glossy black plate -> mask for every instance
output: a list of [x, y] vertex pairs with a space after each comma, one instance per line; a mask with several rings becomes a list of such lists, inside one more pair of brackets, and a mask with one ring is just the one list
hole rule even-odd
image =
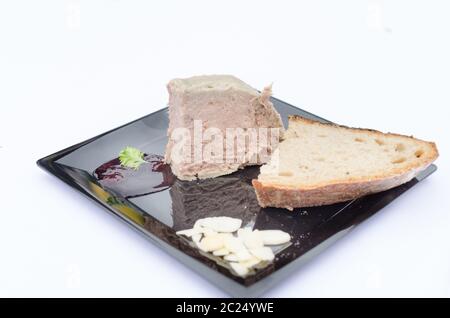
[[[436, 170], [434, 165], [408, 183], [385, 192], [368, 196], [354, 201], [321, 207], [300, 209], [290, 212], [286, 210], [270, 208], [260, 209], [250, 182], [258, 174], [258, 167], [248, 168], [231, 175], [208, 180], [188, 182], [176, 180], [167, 167], [161, 166], [156, 155], [163, 154], [167, 138], [168, 113], [166, 108], [39, 160], [38, 165], [106, 208], [109, 212], [123, 220], [173, 256], [233, 296], [253, 297], [261, 294], [286, 276], [290, 275], [307, 261], [344, 235], [355, 226], [368, 218]], [[203, 255], [174, 232], [192, 227], [195, 220], [205, 217], [222, 215], [242, 218], [246, 224], [258, 229], [282, 229], [293, 236], [292, 244], [278, 253], [274, 262], [270, 265], [245, 278], [236, 277], [229, 270]], [[144, 175], [127, 176], [136, 183], [112, 186], [105, 176], [109, 164], [115, 166], [118, 152], [126, 146], [134, 146], [148, 154], [150, 163], [146, 166]], [[281, 115], [286, 127], [288, 115], [295, 114], [326, 122], [326, 120], [274, 98], [273, 103]]]

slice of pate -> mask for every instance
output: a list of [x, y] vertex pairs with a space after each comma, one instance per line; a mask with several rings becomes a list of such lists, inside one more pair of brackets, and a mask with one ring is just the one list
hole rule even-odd
[[284, 131], [281, 118], [270, 101], [271, 87], [266, 87], [261, 93], [232, 75], [207, 75], [188, 78], [171, 80], [167, 86], [169, 94], [169, 116], [168, 143], [166, 147], [165, 162], [170, 164], [174, 174], [181, 180], [189, 180], [210, 178], [228, 174], [248, 165], [258, 165], [268, 162], [272, 153], [278, 145], [278, 141]]

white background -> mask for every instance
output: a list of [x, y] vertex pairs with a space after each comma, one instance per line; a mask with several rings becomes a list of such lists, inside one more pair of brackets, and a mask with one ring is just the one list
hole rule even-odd
[[1, 1], [0, 8], [0, 156], [2, 202], [0, 206], [0, 296], [192, 296], [201, 297], [226, 295], [78, 193], [36, 167], [37, 159], [164, 107], [168, 98], [165, 85], [171, 78], [213, 73], [232, 73], [258, 89], [273, 81], [275, 96], [338, 123], [414, 135], [437, 142], [441, 154], [438, 172], [400, 198], [265, 295], [289, 297], [334, 296], [450, 296], [450, 175], [448, 165], [449, 150], [450, 64], [450, 3], [446, 1], [192, 1]]

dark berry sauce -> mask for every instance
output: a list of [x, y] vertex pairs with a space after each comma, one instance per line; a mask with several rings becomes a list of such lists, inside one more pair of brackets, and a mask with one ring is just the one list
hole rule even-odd
[[175, 181], [175, 177], [172, 173], [169, 165], [165, 164], [162, 156], [153, 154], [147, 154], [143, 157], [146, 163], [141, 164], [137, 170], [122, 166], [118, 158], [109, 161], [103, 164], [94, 171], [94, 175], [102, 186], [125, 198], [129, 198], [141, 196], [165, 190], [169, 188]]

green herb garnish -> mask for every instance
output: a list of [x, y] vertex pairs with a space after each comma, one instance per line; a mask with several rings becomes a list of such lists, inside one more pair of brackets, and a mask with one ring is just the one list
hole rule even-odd
[[108, 196], [106, 203], [109, 205], [113, 206], [114, 205], [118, 205], [123, 203], [119, 201], [116, 197], [110, 196], [109, 198]]
[[132, 168], [136, 170], [138, 169], [140, 165], [146, 162], [143, 158], [145, 154], [138, 149], [133, 147], [128, 146], [121, 151], [119, 155], [119, 158], [121, 165], [127, 167]]

